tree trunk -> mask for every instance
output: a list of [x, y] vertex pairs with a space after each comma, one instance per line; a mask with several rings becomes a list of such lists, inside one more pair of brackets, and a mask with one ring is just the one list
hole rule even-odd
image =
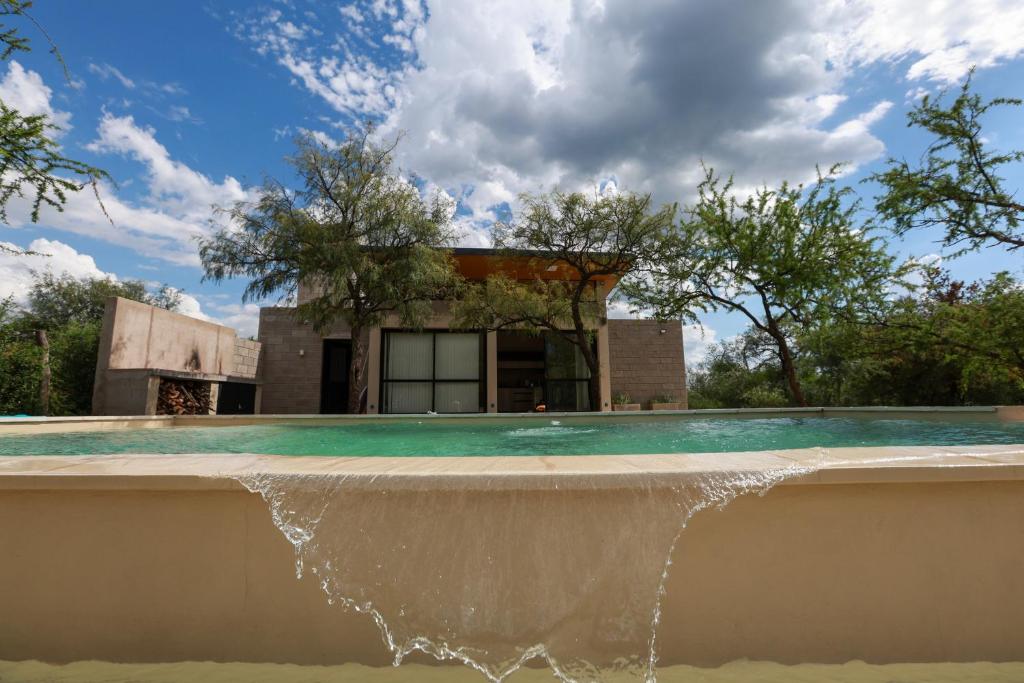
[[43, 352], [41, 364], [42, 367], [40, 385], [40, 411], [43, 416], [49, 416], [51, 372], [49, 358], [49, 346], [47, 332], [44, 330], [35, 330], [35, 341], [37, 345], [41, 347]]
[[363, 327], [351, 327], [351, 354], [349, 370], [347, 412], [351, 414], [358, 414], [363, 412], [361, 399], [365, 381], [365, 370], [367, 349], [363, 337]]
[[800, 407], [806, 407], [807, 403], [802, 390], [796, 371], [795, 365], [787, 343], [784, 337], [781, 334], [775, 338], [779, 346], [781, 361], [793, 401]]
[[590, 379], [588, 385], [591, 411], [602, 411], [600, 388], [601, 380], [599, 363], [591, 345], [589, 336], [583, 322], [582, 317], [577, 304], [572, 310], [577, 345], [581, 352], [590, 373]]

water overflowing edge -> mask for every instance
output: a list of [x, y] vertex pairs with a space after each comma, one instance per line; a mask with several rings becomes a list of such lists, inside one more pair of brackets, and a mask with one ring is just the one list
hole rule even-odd
[[[738, 497], [752, 492], [763, 496], [776, 485], [789, 479], [812, 474], [820, 468], [827, 455], [826, 449], [818, 448], [811, 464], [794, 462], [781, 468], [734, 471], [680, 473], [676, 475], [682, 483], [697, 483], [707, 495], [685, 511], [666, 551], [657, 587], [654, 608], [651, 614], [647, 658], [644, 667], [644, 680], [648, 683], [656, 683], [657, 647], [657, 631], [661, 618], [661, 608], [672, 563], [672, 557], [689, 521], [698, 513], [712, 508], [722, 509]], [[500, 683], [532, 660], [541, 659], [547, 664], [556, 678], [564, 683], [579, 683], [580, 679], [573, 676], [563, 668], [543, 642], [523, 647], [520, 656], [510, 665], [495, 673], [458, 646], [453, 647], [447, 642], [436, 643], [423, 635], [398, 643], [383, 614], [370, 602], [360, 602], [348, 596], [334, 595], [330, 589], [330, 579], [318, 576], [320, 587], [330, 604], [338, 603], [347, 609], [370, 616], [379, 630], [384, 645], [393, 657], [392, 664], [397, 667], [411, 652], [420, 651], [441, 662], [456, 661], [477, 671], [492, 683]], [[260, 495], [268, 505], [275, 525], [293, 547], [295, 554], [296, 579], [301, 579], [305, 571], [304, 550], [313, 539], [329, 502], [326, 498], [319, 514], [309, 519], [307, 528], [300, 528], [284, 520], [281, 507], [287, 503], [281, 488], [275, 485], [282, 476], [292, 480], [299, 479], [307, 481], [322, 480], [337, 494], [343, 494], [345, 485], [353, 476], [346, 474], [303, 474], [269, 475], [257, 472], [230, 475], [249, 491]], [[650, 474], [650, 482], [656, 486], [668, 486], [665, 474]], [[381, 475], [375, 475], [360, 483], [374, 482]], [[312, 566], [312, 574], [318, 574], [317, 566]], [[550, 490], [558, 490], [558, 484], [553, 483]]]

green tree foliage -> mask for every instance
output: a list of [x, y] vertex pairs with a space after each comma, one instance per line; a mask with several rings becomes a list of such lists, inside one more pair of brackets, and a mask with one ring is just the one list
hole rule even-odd
[[807, 405], [797, 370], [793, 347], [795, 332], [834, 317], [857, 318], [884, 305], [887, 292], [898, 283], [903, 274], [870, 226], [857, 224], [858, 203], [849, 199], [850, 190], [836, 188], [833, 174], [822, 176], [809, 189], [784, 183], [777, 189], [761, 188], [744, 200], [736, 199], [731, 179], [724, 182], [708, 169], [695, 206], [690, 208], [676, 231], [672, 252], [647, 279], [637, 279], [625, 289], [635, 303], [652, 307], [660, 318], [680, 317], [695, 321], [697, 311], [726, 310], [743, 314], [758, 332], [772, 339], [792, 403]]
[[46, 330], [49, 338], [52, 382], [50, 392], [50, 415], [88, 415], [90, 411], [100, 332], [105, 303], [108, 297], [120, 296], [171, 310], [176, 309], [180, 297], [175, 290], [165, 287], [154, 293], [148, 292], [144, 283], [137, 281], [113, 281], [99, 278], [81, 279], [44, 273], [35, 275], [26, 308], [17, 308], [11, 299], [0, 301], [0, 414], [38, 414], [42, 353], [34, 340], [35, 330]]
[[[931, 268], [925, 272], [925, 281], [918, 291], [893, 300], [880, 317], [873, 321], [830, 320], [798, 334], [793, 347], [797, 370], [810, 403], [817, 405], [969, 405], [1020, 404], [1024, 399], [1024, 290], [1019, 281], [1005, 273], [971, 284], [951, 279], [946, 272]], [[767, 352], [754, 329], [736, 339], [713, 346], [702, 364], [689, 373], [690, 401], [692, 407], [768, 407], [786, 384], [778, 358]]]
[[1022, 100], [1014, 98], [997, 98], [986, 102], [971, 90], [971, 80], [968, 76], [956, 98], [946, 107], [943, 96], [933, 99], [927, 96], [908, 114], [908, 126], [922, 129], [935, 137], [918, 164], [913, 164], [905, 160], [890, 159], [887, 170], [871, 177], [883, 186], [885, 193], [877, 198], [876, 207], [879, 215], [889, 220], [898, 234], [915, 229], [937, 226], [944, 230], [942, 244], [960, 253], [998, 244], [1014, 250], [1024, 246], [1024, 206], [1014, 191], [1005, 187], [1003, 176], [1024, 160], [1024, 151], [1016, 150], [1002, 152], [990, 149], [986, 143], [981, 120], [993, 108], [1003, 106], [1021, 106]]
[[[98, 191], [98, 181], [110, 177], [104, 170], [64, 156], [54, 137], [59, 128], [44, 115], [25, 115], [0, 100], [0, 221], [7, 221], [6, 207], [11, 199], [28, 195], [32, 197], [31, 221], [38, 222], [41, 209], [47, 207], [62, 211], [69, 194], [91, 186], [102, 209]], [[41, 29], [26, 11], [32, 6], [28, 0], [0, 0], [0, 59], [8, 59], [15, 51], [29, 51], [29, 40], [18, 33], [17, 27], [7, 27], [11, 19], [28, 21]], [[1, 244], [0, 251], [13, 251]], [[60, 61], [59, 54], [53, 46], [52, 51]]]
[[736, 338], [713, 345], [702, 362], [687, 374], [689, 407], [695, 409], [782, 407], [788, 404], [784, 378], [772, 340], [755, 329], [751, 329]]
[[499, 274], [470, 287], [453, 310], [458, 324], [470, 328], [496, 329], [515, 328], [538, 332], [546, 330], [559, 335], [578, 349], [590, 373], [590, 406], [600, 410], [600, 367], [593, 346], [593, 332], [600, 318], [604, 316], [604, 302], [607, 295], [602, 280], [637, 276], [655, 266], [666, 254], [667, 237], [671, 230], [675, 207], [667, 206], [652, 212], [650, 196], [622, 193], [606, 196], [590, 196], [580, 193], [556, 193], [522, 197], [523, 208], [519, 220], [497, 225], [494, 231], [495, 246], [521, 256], [534, 254], [542, 272], [551, 265], [567, 267], [575, 279], [537, 279], [524, 283]]
[[361, 412], [361, 395], [365, 382], [366, 348], [363, 332], [393, 316], [405, 327], [420, 327], [432, 313], [431, 303], [457, 284], [451, 257], [443, 248], [453, 239], [449, 229], [450, 205], [440, 197], [425, 202], [416, 187], [394, 169], [392, 153], [397, 142], [382, 146], [370, 140], [369, 130], [350, 135], [338, 148], [328, 147], [310, 136], [297, 139], [297, 152], [290, 160], [301, 181], [301, 188], [294, 192], [275, 180], [267, 180], [255, 201], [239, 203], [228, 212], [234, 225], [201, 242], [200, 254], [207, 278], [216, 281], [239, 276], [248, 277], [244, 300], [256, 300], [278, 293], [295, 294], [301, 283], [310, 295], [298, 303], [297, 316], [323, 332], [340, 320], [350, 326], [352, 339], [348, 407], [350, 412]]

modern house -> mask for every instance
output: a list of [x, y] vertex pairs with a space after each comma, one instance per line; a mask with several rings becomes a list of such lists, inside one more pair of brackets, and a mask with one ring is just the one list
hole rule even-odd
[[[600, 406], [590, 406], [589, 374], [578, 348], [555, 334], [508, 330], [471, 332], [451, 330], [448, 302], [434, 301], [434, 315], [422, 330], [402, 330], [395, 318], [368, 332], [363, 405], [367, 413], [476, 413], [529, 412], [542, 405], [549, 411], [610, 411], [615, 394], [628, 394], [631, 400], [644, 405], [660, 396], [671, 396], [685, 405], [686, 389], [681, 325], [642, 320], [608, 320], [605, 314], [605, 302], [618, 280], [609, 276], [596, 281], [594, 296], [600, 307], [594, 323], [594, 346], [600, 367]], [[351, 333], [343, 323], [323, 335], [296, 321], [291, 307], [261, 308], [259, 338], [261, 345], [262, 412], [269, 413], [337, 413], [345, 410]], [[497, 272], [517, 280], [576, 280], [579, 274], [565, 264], [536, 253], [511, 254], [488, 249], [460, 249], [453, 252], [458, 272], [469, 281], [480, 281]], [[311, 296], [307, 288], [299, 288], [299, 301]]]
[[[519, 330], [479, 331], [452, 330], [448, 301], [433, 301], [433, 315], [422, 330], [402, 329], [396, 318], [366, 332], [366, 385], [360, 392], [366, 413], [509, 413], [534, 411], [542, 407], [548, 411], [611, 411], [614, 396], [628, 394], [630, 401], [647, 407], [652, 401], [669, 396], [686, 406], [685, 373], [681, 324], [644, 320], [619, 320], [606, 317], [606, 300], [618, 281], [612, 276], [594, 282], [593, 348], [600, 366], [600, 405], [590, 406], [589, 373], [578, 348], [555, 334]], [[289, 414], [334, 414], [346, 411], [352, 332], [341, 322], [322, 335], [297, 320], [294, 307], [267, 307], [260, 310], [258, 341], [240, 339], [232, 329], [123, 299], [111, 299], [104, 319], [92, 412], [97, 415], [153, 414], [168, 411], [168, 403], [183, 395], [197, 399], [199, 412]], [[500, 252], [487, 249], [454, 249], [456, 268], [467, 280], [480, 281], [497, 272], [518, 280], [579, 280], [575, 269], [541, 254]], [[297, 292], [301, 302], [312, 295], [308, 287]]]

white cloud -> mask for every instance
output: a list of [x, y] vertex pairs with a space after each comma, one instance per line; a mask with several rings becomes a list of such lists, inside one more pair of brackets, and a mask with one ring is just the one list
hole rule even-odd
[[[132, 201], [120, 197], [117, 190], [108, 183], [100, 183], [99, 192], [110, 219], [105, 216], [93, 193], [87, 189], [69, 195], [63, 212], [43, 211], [40, 221], [42, 225], [81, 234], [132, 249], [143, 255], [180, 265], [199, 265], [195, 239], [208, 234], [214, 215], [213, 206], [226, 206], [249, 197], [248, 191], [234, 178], [228, 175], [219, 183], [172, 158], [166, 148], [157, 141], [155, 129], [138, 126], [131, 116], [120, 117], [106, 112], [98, 125], [98, 138], [87, 147], [93, 152], [118, 154], [136, 160], [144, 170], [146, 193], [140, 200]], [[7, 207], [11, 227], [21, 227], [30, 224], [31, 203], [29, 198], [14, 198]]]
[[18, 111], [23, 115], [44, 115], [52, 122], [64, 130], [70, 127], [71, 114], [54, 109], [51, 102], [52, 90], [43, 81], [38, 73], [25, 69], [18, 61], [10, 61], [6, 74], [0, 82], [0, 99], [9, 107]]
[[258, 331], [259, 315], [260, 306], [252, 303], [246, 304], [221, 304], [208, 302], [209, 308], [214, 311], [217, 317], [213, 321], [234, 328], [239, 337], [255, 337]]
[[[323, 131], [307, 129], [307, 128], [300, 127], [296, 130], [302, 135], [311, 137], [323, 146], [330, 148], [334, 148], [339, 145], [339, 141]], [[277, 136], [275, 130], [275, 139]]]
[[688, 369], [695, 368], [706, 358], [709, 348], [717, 342], [717, 332], [707, 325], [699, 324], [683, 324], [684, 354], [685, 363]]
[[89, 72], [97, 75], [100, 79], [105, 81], [112, 77], [123, 85], [127, 89], [133, 89], [137, 86], [134, 81], [126, 76], [117, 68], [109, 64], [101, 64], [89, 63], [88, 68]]
[[[37, 254], [21, 255], [0, 250], [0, 300], [12, 296], [17, 304], [24, 305], [31, 287], [33, 272], [51, 272], [56, 276], [67, 275], [77, 278], [103, 278], [117, 280], [116, 276], [99, 269], [92, 256], [79, 252], [72, 247], [60, 241], [38, 238], [29, 243], [28, 250]], [[0, 244], [12, 250], [20, 250], [17, 246], [8, 242], [0, 242]]]
[[829, 35], [832, 57], [841, 63], [860, 65], [883, 61], [908, 63], [905, 76], [909, 80], [925, 80], [948, 84], [964, 77], [971, 67], [987, 68], [1020, 56], [1024, 51], [1024, 5], [1017, 0], [974, 0], [967, 2], [956, 0], [856, 0], [852, 2], [832, 2], [831, 11], [822, 12], [823, 20], [838, 28]]
[[[252, 44], [260, 54], [271, 57], [291, 74], [295, 83], [326, 102], [339, 113], [358, 118], [370, 115], [381, 115], [394, 106], [397, 89], [405, 71], [405, 65], [395, 65], [379, 60], [365, 49], [376, 46], [363, 28], [364, 15], [355, 5], [339, 8], [349, 29], [346, 35], [339, 35], [333, 49], [319, 56], [301, 42], [307, 39], [317, 39], [323, 33], [312, 24], [287, 20], [280, 9], [265, 9], [242, 19], [232, 28], [236, 36]], [[375, 4], [371, 9], [376, 18], [387, 17], [389, 28], [385, 40], [399, 45], [406, 51], [413, 52], [413, 41], [422, 28], [426, 15], [417, 0], [397, 4], [388, 2]], [[360, 43], [354, 50], [353, 42]]]
[[363, 14], [355, 4], [349, 4], [351, 5], [346, 5], [339, 8], [340, 13], [345, 17], [350, 20], [357, 23], [361, 23], [365, 20]]
[[[11, 296], [17, 305], [26, 305], [34, 273], [49, 272], [57, 276], [67, 275], [78, 279], [89, 278], [101, 278], [116, 281], [120, 279], [113, 273], [106, 272], [99, 268], [91, 255], [77, 251], [74, 247], [59, 241], [39, 238], [32, 241], [26, 249], [34, 254], [18, 254], [0, 250], [0, 300]], [[259, 306], [255, 304], [233, 304], [207, 303], [216, 315], [207, 314], [196, 296], [172, 287], [179, 296], [180, 302], [177, 312], [187, 316], [228, 326], [234, 328], [241, 337], [255, 336], [258, 326]], [[1, 241], [0, 245], [14, 251], [21, 251], [15, 244]], [[150, 283], [155, 288], [158, 283]]]

